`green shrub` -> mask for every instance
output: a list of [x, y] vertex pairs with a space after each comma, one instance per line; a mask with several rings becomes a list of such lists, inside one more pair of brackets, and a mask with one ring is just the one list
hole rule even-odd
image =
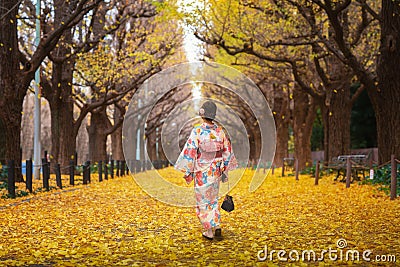
[[7, 185], [8, 169], [6, 165], [4, 166], [2, 166], [0, 170], [0, 190], [5, 189], [7, 189]]
[[[387, 194], [390, 194], [391, 174], [391, 164], [389, 164], [382, 167], [374, 169], [374, 175], [372, 180], [368, 175], [363, 183], [367, 184], [373, 184], [380, 185], [379, 190], [383, 191]], [[399, 197], [400, 193], [400, 166], [398, 163], [397, 168], [397, 194]]]
[[7, 165], [1, 166], [1, 163], [0, 165], [0, 181], [7, 181], [8, 173], [8, 169]]

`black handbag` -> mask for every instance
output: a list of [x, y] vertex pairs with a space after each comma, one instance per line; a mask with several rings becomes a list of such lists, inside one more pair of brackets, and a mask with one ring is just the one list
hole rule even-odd
[[233, 197], [229, 195], [226, 195], [224, 200], [221, 206], [222, 209], [228, 212], [230, 212], [234, 210], [234, 206]]
[[[234, 210], [234, 206], [233, 197], [227, 194], [226, 194], [225, 198], [221, 205], [221, 208], [226, 211], [229, 212], [233, 211]], [[226, 173], [222, 173], [221, 178], [224, 182], [225, 181], [227, 180], [228, 184], [228, 193], [229, 191], [230, 185], [228, 177], [224, 174]]]

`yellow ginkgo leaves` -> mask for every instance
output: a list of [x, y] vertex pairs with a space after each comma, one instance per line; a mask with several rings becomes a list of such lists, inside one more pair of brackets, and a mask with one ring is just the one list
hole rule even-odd
[[[56, 190], [38, 194], [28, 202], [21, 203], [21, 199], [1, 200], [0, 237], [0, 266], [24, 266], [38, 264], [46, 266], [197, 266], [278, 266], [285, 264], [300, 266], [374, 265], [379, 262], [347, 261], [332, 261], [328, 257], [321, 261], [279, 261], [276, 257], [272, 260], [260, 261], [256, 254], [267, 246], [269, 251], [314, 250], [318, 253], [329, 248], [337, 248], [337, 240], [344, 239], [347, 243], [346, 249], [362, 251], [371, 250], [373, 255], [398, 255], [400, 248], [399, 236], [400, 230], [400, 201], [390, 201], [387, 196], [370, 186], [353, 184], [348, 190], [343, 183], [334, 183], [333, 178], [323, 177], [317, 187], [309, 176], [300, 176], [299, 182], [293, 177], [268, 176], [262, 186], [254, 193], [247, 192], [252, 172], [247, 170], [239, 183], [230, 193], [235, 200], [235, 210], [230, 213], [222, 211], [222, 232], [224, 237], [222, 241], [209, 241], [201, 238], [201, 229], [193, 208], [181, 208], [164, 204], [155, 200], [141, 191], [132, 177], [128, 176], [77, 187], [77, 190]], [[185, 186], [185, 182], [180, 173], [170, 168], [159, 170], [161, 175], [171, 182]], [[5, 205], [13, 202], [19, 205]]]

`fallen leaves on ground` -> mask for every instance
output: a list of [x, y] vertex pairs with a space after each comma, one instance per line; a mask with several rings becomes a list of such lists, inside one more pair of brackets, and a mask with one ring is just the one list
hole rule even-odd
[[[309, 176], [301, 176], [298, 182], [293, 176], [284, 177], [269, 175], [261, 187], [254, 194], [247, 191], [252, 171], [246, 171], [245, 175], [231, 193], [235, 202], [235, 210], [230, 213], [222, 212], [224, 240], [209, 242], [201, 237], [201, 229], [193, 208], [182, 208], [164, 204], [145, 194], [130, 176], [94, 183], [87, 186], [79, 185], [76, 190], [63, 192], [59, 190], [37, 194], [33, 200], [21, 203], [20, 199], [0, 201], [1, 210], [0, 229], [0, 266], [7, 266], [103, 266], [174, 266], [178, 265], [191, 266], [273, 266], [285, 264], [296, 266], [322, 266], [382, 264], [375, 261], [375, 255], [394, 255], [400, 260], [400, 200], [390, 201], [388, 197], [371, 186], [352, 184], [348, 190], [343, 183], [334, 183], [332, 177], [323, 177], [317, 187]], [[271, 250], [300, 251], [315, 249], [318, 258], [322, 250], [337, 249], [337, 239], [347, 240], [347, 247], [341, 251], [360, 250], [360, 261], [331, 261], [327, 255], [323, 261], [280, 261], [276, 253], [261, 262], [257, 257], [258, 251], [268, 248], [268, 257]], [[183, 185], [182, 175], [171, 168], [160, 170], [163, 176]], [[372, 262], [362, 261], [361, 252], [370, 249]], [[19, 205], [9, 205], [13, 201]]]

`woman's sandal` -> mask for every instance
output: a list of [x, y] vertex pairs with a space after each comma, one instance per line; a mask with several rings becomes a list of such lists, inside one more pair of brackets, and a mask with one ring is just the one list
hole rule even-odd
[[208, 240], [213, 240], [213, 237], [208, 237], [210, 236], [205, 235], [205, 233], [202, 233], [202, 236]]
[[222, 235], [221, 228], [217, 228], [219, 229], [215, 229], [215, 234], [214, 235], [215, 239], [221, 240], [222, 239]]
[[215, 236], [217, 236], [221, 237], [222, 236], [221, 229], [222, 228], [219, 228], [215, 229]]

